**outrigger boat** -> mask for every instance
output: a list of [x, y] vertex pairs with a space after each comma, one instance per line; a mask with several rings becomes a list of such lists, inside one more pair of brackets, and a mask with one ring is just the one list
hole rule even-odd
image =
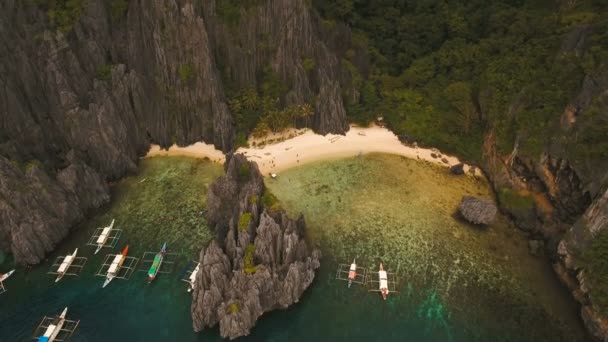
[[[387, 272], [384, 268], [383, 262], [379, 264], [379, 269], [377, 272], [377, 280], [374, 276], [370, 277], [369, 284], [371, 285], [369, 291], [372, 292], [379, 292], [382, 296], [383, 300], [386, 300], [389, 293], [398, 292], [398, 291], [393, 290], [397, 285], [398, 279], [395, 273]], [[378, 287], [374, 289], [376, 282]], [[375, 274], [375, 272], [371, 274]]]
[[115, 278], [126, 280], [128, 280], [134, 271], [138, 263], [139, 259], [134, 257], [127, 256], [130, 245], [126, 245], [121, 254], [107, 254], [100, 268], [95, 275], [100, 277], [104, 277], [105, 279], [103, 286], [104, 288]]
[[115, 255], [113, 260], [107, 272], [106, 278], [102, 287], [103, 288], [105, 288], [118, 274], [123, 264], [126, 259], [129, 247], [128, 244], [123, 250], [121, 254], [119, 254]]
[[34, 339], [40, 342], [55, 342], [66, 341], [70, 338], [77, 328], [80, 322], [66, 319], [68, 308], [66, 307], [59, 316], [51, 317], [45, 316], [34, 332], [33, 339]]
[[66, 307], [63, 311], [60, 316], [56, 317], [56, 318], [52, 323], [48, 325], [43, 335], [38, 338], [38, 342], [52, 342], [56, 339], [58, 334], [61, 332], [62, 328], [65, 323], [68, 308]]
[[357, 284], [362, 285], [364, 284], [367, 276], [367, 269], [356, 265], [356, 259], [354, 259], [350, 265], [346, 264], [339, 264], [338, 269], [336, 275], [336, 279], [343, 280], [348, 282], [348, 288], [350, 288], [353, 283]]
[[350, 288], [352, 284], [353, 280], [355, 280], [357, 275], [356, 269], [357, 270], [356, 260], [354, 258], [353, 261], [350, 266], [348, 276], [348, 288]]
[[68, 255], [63, 259], [63, 261], [57, 271], [58, 275], [55, 281], [55, 282], [59, 282], [62, 279], [66, 272], [69, 268], [74, 260], [78, 251], [78, 248], [76, 248], [73, 253], [74, 254]]
[[188, 271], [189, 273], [187, 277], [181, 280], [187, 283], [188, 283], [188, 287], [187, 292], [190, 292], [195, 289], [196, 285], [196, 277], [198, 272], [200, 268], [200, 263], [195, 262], [191, 262], [192, 265], [196, 264], [196, 266], [191, 270], [193, 271]]
[[0, 294], [1, 294], [7, 291], [4, 286], [3, 281], [4, 281], [10, 277], [15, 271], [14, 269], [4, 274], [0, 274]]
[[55, 282], [59, 282], [64, 276], [77, 276], [83, 269], [88, 259], [84, 257], [76, 257], [78, 252], [78, 248], [76, 248], [73, 253], [65, 256], [58, 257], [51, 267], [51, 271], [48, 272], [48, 274], [57, 275]]
[[88, 241], [87, 245], [96, 247], [94, 254], [97, 254], [103, 247], [111, 248], [115, 247], [122, 233], [122, 229], [115, 229], [113, 228], [115, 221], [113, 218], [110, 225], [106, 227], [96, 228], [94, 232]]
[[389, 292], [388, 287], [388, 279], [387, 272], [384, 270], [382, 262], [381, 264], [380, 262], [378, 274], [379, 278], [379, 289], [383, 298], [385, 301]]
[[15, 271], [15, 269], [12, 270], [4, 274], [0, 274], [0, 283], [4, 281], [10, 277]]
[[93, 254], [97, 254], [106, 243], [109, 237], [113, 227], [115, 220], [113, 219], [110, 225], [106, 227], [103, 228], [99, 236], [96, 241], [97, 247], [97, 248]]
[[173, 253], [167, 253], [167, 246], [166, 241], [159, 252], [145, 252], [141, 258], [142, 262], [141, 268], [138, 270], [141, 271], [147, 272], [148, 282], [151, 283], [160, 273], [167, 274], [171, 273], [177, 257], [177, 254]]
[[149, 282], [151, 282], [155, 279], [158, 274], [163, 262], [164, 256], [166, 252], [166, 241], [162, 246], [161, 250], [157, 253], [149, 270], [148, 271], [148, 278]]

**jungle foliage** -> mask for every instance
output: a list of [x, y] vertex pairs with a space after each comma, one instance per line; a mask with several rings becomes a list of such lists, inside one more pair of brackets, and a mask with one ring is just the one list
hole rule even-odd
[[[598, 0], [576, 1], [510, 0], [425, 0], [342, 0], [336, 1], [314, 0], [313, 4], [325, 19], [324, 27], [334, 27], [338, 22], [345, 23], [353, 31], [352, 46], [342, 57], [343, 70], [351, 75], [352, 85], [362, 94], [356, 103], [346, 102], [348, 115], [355, 121], [368, 122], [377, 116], [382, 116], [397, 134], [405, 134], [423, 143], [434, 145], [472, 160], [480, 159], [484, 132], [493, 129], [496, 134], [498, 153], [507, 153], [513, 148], [516, 137], [520, 137], [520, 151], [531, 156], [535, 155], [552, 139], [556, 121], [579, 88], [586, 73], [594, 72], [608, 56], [608, 3]], [[567, 35], [587, 25], [592, 28], [583, 51], [564, 43]], [[369, 57], [369, 71], [363, 76], [357, 57], [363, 53]]]

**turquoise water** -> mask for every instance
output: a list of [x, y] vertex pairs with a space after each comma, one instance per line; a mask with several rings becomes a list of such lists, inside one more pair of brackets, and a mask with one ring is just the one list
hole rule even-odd
[[[447, 170], [394, 156], [370, 155], [360, 159], [349, 159], [308, 165], [282, 173], [278, 180], [267, 183], [290, 213], [304, 212], [309, 228], [309, 239], [323, 248], [324, 258], [317, 279], [298, 304], [285, 311], [269, 313], [262, 317], [246, 341], [572, 341], [585, 340], [574, 306], [551, 272], [545, 260], [528, 256], [523, 236], [502, 218], [487, 229], [481, 230], [461, 223], [453, 218], [453, 206], [464, 192], [483, 197], [491, 196], [486, 184], [469, 178], [449, 177]], [[221, 173], [221, 167], [210, 162], [185, 158], [151, 158], [143, 161], [138, 175], [122, 181], [114, 187], [112, 204], [86, 222], [44, 263], [31, 269], [20, 269], [6, 284], [9, 291], [0, 296], [0, 341], [27, 341], [40, 319], [69, 307], [69, 318], [82, 321], [71, 341], [220, 341], [217, 328], [194, 334], [191, 327], [190, 308], [191, 298], [179, 276], [189, 260], [197, 257], [199, 247], [212, 237], [199, 214], [205, 203], [206, 186]], [[156, 251], [166, 239], [170, 248], [181, 256], [175, 271], [169, 275], [161, 274], [153, 284], [147, 285], [145, 272], [136, 272], [129, 281], [115, 280], [105, 289], [100, 288], [104, 279], [94, 276], [107, 250], [93, 256], [93, 247], [83, 247], [93, 229], [109, 221], [114, 216], [125, 231], [116, 251], [129, 242], [131, 255], [140, 257], [144, 251]], [[347, 284], [334, 280], [337, 262], [347, 262], [356, 255], [361, 266], [374, 266], [380, 261], [401, 275], [398, 293], [391, 294], [386, 302], [362, 287], [345, 288]], [[84, 272], [77, 278], [66, 278], [56, 285], [46, 272], [56, 256], [64, 254], [80, 246], [80, 255], [90, 257]], [[0, 267], [0, 272], [10, 268], [12, 262], [9, 257]]]

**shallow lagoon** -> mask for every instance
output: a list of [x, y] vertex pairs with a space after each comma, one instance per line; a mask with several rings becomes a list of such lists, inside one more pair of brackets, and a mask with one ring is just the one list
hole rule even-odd
[[[296, 307], [263, 316], [247, 341], [322, 341], [341, 340], [362, 341], [469, 341], [582, 340], [584, 335], [573, 304], [559, 284], [545, 261], [528, 255], [526, 239], [502, 218], [485, 230], [472, 227], [452, 218], [462, 194], [490, 197], [489, 189], [483, 181], [449, 175], [446, 169], [391, 155], [372, 154], [361, 157], [307, 165], [284, 172], [266, 183], [291, 213], [304, 212], [309, 228], [309, 239], [323, 248], [324, 258], [317, 280]], [[212, 237], [200, 215], [205, 203], [206, 186], [222, 172], [219, 165], [202, 160], [157, 157], [143, 160], [139, 174], [125, 179], [114, 187], [112, 204], [83, 224], [45, 263], [30, 270], [21, 269], [6, 284], [10, 291], [0, 297], [0, 341], [27, 341], [38, 321], [46, 314], [58, 313], [65, 305], [70, 307], [70, 317], [81, 319], [81, 325], [72, 341], [220, 341], [216, 328], [195, 335], [191, 330], [190, 299], [179, 277], [187, 261], [197, 257], [199, 247]], [[131, 255], [139, 257], [145, 250], [157, 250], [164, 240], [181, 258], [173, 275], [161, 275], [153, 285], [147, 285], [144, 272], [135, 273], [130, 281], [116, 280], [102, 290], [103, 279], [93, 276], [108, 250], [92, 257], [93, 247], [82, 247], [94, 229], [109, 222], [113, 216], [125, 230], [116, 250], [129, 242]], [[400, 274], [399, 293], [391, 294], [385, 303], [377, 293], [369, 293], [362, 287], [347, 289], [345, 283], [334, 281], [336, 262], [349, 262], [355, 255], [364, 267], [383, 261], [388, 268]], [[46, 273], [52, 260], [78, 246], [89, 261], [81, 277], [65, 279], [56, 285]], [[0, 266], [3, 271], [11, 266], [10, 259]]]

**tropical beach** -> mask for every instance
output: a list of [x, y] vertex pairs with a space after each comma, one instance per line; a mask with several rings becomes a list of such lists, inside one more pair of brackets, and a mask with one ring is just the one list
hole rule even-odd
[[341, 341], [500, 342], [608, 342], [608, 62], [608, 2], [604, 0], [452, 0], [448, 1], [384, 0], [152, 0], [9, 0], [0, 2], [0, 39], [5, 47], [0, 61], [0, 342], [228, 341], [277, 342]]
[[[427, 148], [415, 146], [409, 146], [401, 142], [395, 134], [386, 128], [373, 125], [369, 127], [360, 127], [352, 125], [349, 131], [343, 135], [337, 135], [329, 134], [324, 136], [307, 129], [297, 130], [291, 130], [264, 138], [250, 138], [249, 145], [255, 144], [261, 147], [238, 148], [235, 153], [244, 153], [248, 159], [257, 163], [260, 170], [264, 176], [298, 166], [318, 161], [355, 156], [370, 153], [386, 153], [399, 155], [409, 158], [425, 161], [446, 167], [457, 165], [462, 162], [456, 157], [447, 155], [434, 148]], [[185, 147], [172, 146], [165, 150], [156, 145], [152, 146], [146, 156], [168, 156], [177, 155], [207, 158], [222, 163], [225, 159], [223, 154], [212, 145], [199, 142]], [[479, 168], [474, 168], [474, 176], [483, 176]], [[463, 169], [467, 174], [471, 169], [471, 165], [464, 164]], [[273, 142], [267, 144], [268, 139]]]

